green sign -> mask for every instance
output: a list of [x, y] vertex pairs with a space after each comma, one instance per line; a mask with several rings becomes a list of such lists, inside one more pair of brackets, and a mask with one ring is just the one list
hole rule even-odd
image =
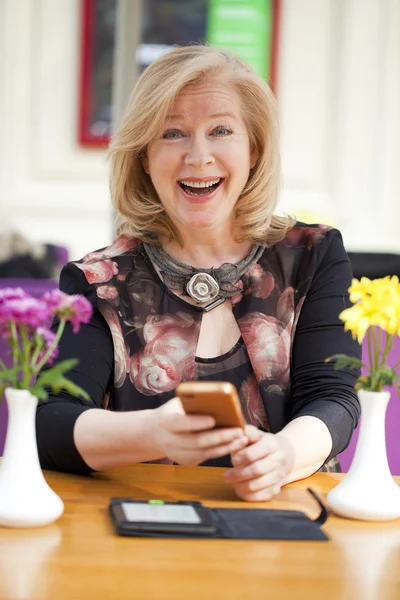
[[206, 39], [210, 44], [228, 49], [239, 55], [249, 63], [259, 75], [269, 81], [270, 71], [271, 37], [272, 29], [272, 0], [209, 0], [207, 31]]

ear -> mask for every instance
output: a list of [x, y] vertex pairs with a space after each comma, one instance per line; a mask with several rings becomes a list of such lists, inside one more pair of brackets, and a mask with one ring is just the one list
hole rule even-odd
[[148, 174], [149, 174], [149, 162], [147, 153], [145, 153], [142, 157], [141, 155], [141, 160], [144, 171]]
[[258, 159], [258, 154], [256, 149], [255, 148], [251, 151], [250, 156], [250, 168], [253, 169]]

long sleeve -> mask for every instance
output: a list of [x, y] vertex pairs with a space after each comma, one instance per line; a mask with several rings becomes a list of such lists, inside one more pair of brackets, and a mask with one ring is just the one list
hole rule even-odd
[[[59, 344], [59, 354], [56, 363], [71, 357], [80, 360], [75, 368], [67, 373], [67, 377], [86, 391], [91, 399], [90, 403], [64, 392], [58, 394], [50, 393], [48, 401], [40, 402], [37, 409], [36, 426], [39, 457], [42, 468], [79, 473], [86, 473], [91, 471], [79, 453], [74, 442], [73, 432], [76, 420], [84, 410], [101, 406], [113, 375], [113, 344], [110, 331], [100, 312], [96, 308], [96, 302], [94, 290], [87, 282], [82, 272], [70, 263], [63, 269], [60, 279], [60, 290], [70, 294], [84, 294], [94, 306], [94, 313], [89, 324], [83, 325], [78, 333], [74, 334], [71, 326], [67, 324]], [[53, 330], [57, 328], [56, 321], [52, 326]]]
[[328, 460], [346, 448], [356, 425], [360, 414], [360, 405], [354, 388], [359, 372], [352, 370], [334, 370], [331, 363], [325, 363], [325, 359], [337, 353], [342, 353], [357, 358], [361, 358], [361, 348], [344, 329], [343, 323], [338, 318], [341, 311], [350, 305], [348, 291], [352, 276], [350, 263], [344, 248], [340, 234], [337, 230], [331, 230], [327, 234], [320, 247], [317, 265], [313, 280], [301, 311], [294, 340], [292, 356], [291, 403], [292, 408], [291, 419], [306, 415], [318, 417], [326, 424], [332, 436], [333, 446]]

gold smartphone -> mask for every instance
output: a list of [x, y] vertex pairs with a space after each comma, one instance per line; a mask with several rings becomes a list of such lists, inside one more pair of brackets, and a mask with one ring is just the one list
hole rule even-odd
[[216, 427], [239, 427], [244, 428], [246, 424], [237, 391], [234, 385], [228, 382], [200, 381], [188, 381], [178, 385], [176, 392], [182, 403], [184, 409], [187, 414], [193, 414], [210, 415], [216, 420]]

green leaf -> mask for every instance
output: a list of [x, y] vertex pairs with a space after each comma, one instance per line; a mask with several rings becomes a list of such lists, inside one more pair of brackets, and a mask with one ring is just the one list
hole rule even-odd
[[[63, 375], [80, 362], [76, 359], [69, 359], [59, 363], [53, 367], [40, 373], [32, 390], [33, 394], [37, 395], [37, 389], [40, 394], [42, 394], [45, 387], [49, 387], [56, 393], [64, 390], [73, 395], [90, 401], [91, 399], [85, 390], [68, 379]], [[47, 399], [47, 392], [46, 394], [46, 398], [39, 398], [42, 399]]]
[[59, 362], [54, 366], [47, 369], [39, 373], [37, 381], [44, 385], [51, 385], [55, 377], [63, 377], [65, 373], [69, 371], [78, 364], [79, 361], [76, 359], [69, 359]]
[[374, 370], [371, 370], [370, 375], [368, 376], [363, 375], [358, 378], [355, 388], [356, 390], [361, 389], [377, 392], [382, 391], [384, 386], [393, 386], [397, 378], [397, 375], [394, 368], [386, 367]]
[[382, 385], [393, 385], [396, 375], [395, 371], [391, 368], [387, 367], [383, 367], [385, 368], [378, 369], [375, 371], [373, 371], [372, 375], [376, 377], [381, 383], [382, 381]]
[[371, 391], [371, 378], [368, 376], [362, 375], [358, 377], [355, 387], [356, 391], [362, 389]]
[[16, 367], [9, 369], [0, 371], [0, 381], [2, 381], [6, 380], [11, 382], [15, 381], [18, 375], [21, 371], [21, 367]]
[[334, 362], [334, 370], [338, 370], [346, 368], [350, 368], [355, 370], [360, 368], [362, 365], [362, 361], [357, 358], [348, 356], [344, 354], [336, 354], [326, 359], [325, 358], [325, 363]]
[[[67, 379], [67, 378], [54, 376], [51, 381], [46, 382], [47, 387], [51, 387], [53, 391], [57, 393], [64, 390], [76, 397], [80, 397], [86, 400], [91, 401], [90, 397], [84, 389]], [[36, 395], [40, 400], [46, 400], [48, 396], [47, 392], [43, 386], [41, 381], [37, 380], [39, 381], [33, 386], [32, 390], [32, 394]]]
[[48, 398], [48, 393], [45, 388], [44, 388], [36, 383], [31, 390], [31, 393], [37, 397], [40, 401], [46, 401]]

